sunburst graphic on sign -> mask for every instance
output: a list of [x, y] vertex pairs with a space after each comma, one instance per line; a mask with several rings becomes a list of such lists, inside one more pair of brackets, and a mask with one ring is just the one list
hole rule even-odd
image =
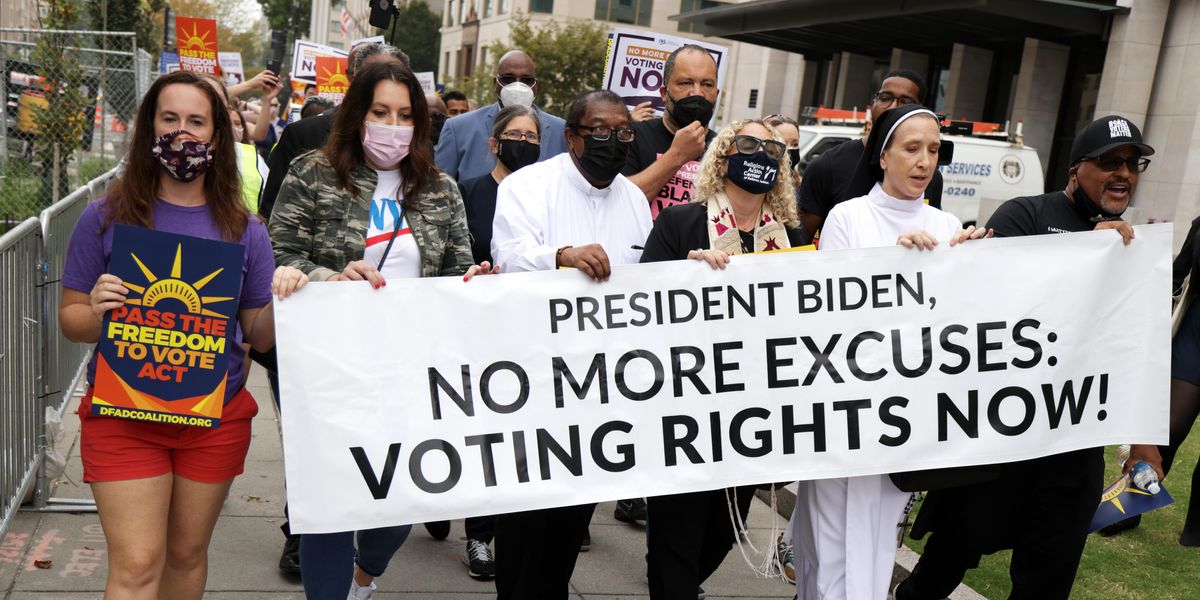
[[146, 278], [147, 286], [142, 286], [123, 281], [124, 286], [141, 295], [141, 298], [127, 298], [126, 304], [153, 307], [163, 300], [176, 300], [182, 303], [189, 313], [221, 318], [229, 317], [205, 307], [210, 304], [231, 301], [233, 297], [205, 296], [201, 295], [200, 290], [222, 272], [223, 268], [218, 269], [194, 282], [188, 282], [181, 278], [183, 260], [182, 253], [182, 246], [178, 244], [170, 274], [166, 277], [159, 277], [132, 251], [130, 255]]
[[343, 70], [343, 65], [339, 60], [336, 64], [333, 70], [326, 68], [323, 69], [323, 73], [318, 74], [320, 84], [331, 87], [349, 87], [349, 81]]
[[201, 35], [198, 30], [198, 23], [193, 23], [192, 32], [189, 34], [185, 31], [181, 33], [188, 36], [183, 49], [191, 50], [210, 51], [214, 50], [208, 45], [215, 42], [207, 39], [211, 31], [206, 31]]

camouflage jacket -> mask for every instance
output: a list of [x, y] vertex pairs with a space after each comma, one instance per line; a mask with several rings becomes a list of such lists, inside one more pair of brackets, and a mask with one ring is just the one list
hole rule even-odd
[[[297, 156], [283, 182], [270, 218], [269, 229], [277, 264], [296, 267], [317, 281], [326, 280], [338, 273], [350, 262], [362, 259], [373, 193], [378, 179], [374, 170], [362, 165], [350, 175], [359, 192], [356, 196], [340, 185], [332, 168], [319, 150]], [[457, 184], [451, 177], [439, 172], [438, 177], [424, 193], [417, 204], [421, 210], [409, 209], [404, 213], [420, 254], [422, 277], [464, 274], [473, 263], [464, 207]]]

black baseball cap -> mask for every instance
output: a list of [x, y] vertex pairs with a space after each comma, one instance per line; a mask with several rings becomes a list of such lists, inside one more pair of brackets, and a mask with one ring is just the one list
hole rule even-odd
[[1098, 157], [1115, 148], [1131, 144], [1139, 151], [1141, 156], [1149, 156], [1155, 153], [1154, 149], [1143, 142], [1142, 134], [1137, 126], [1124, 117], [1113, 115], [1099, 118], [1088, 124], [1074, 139], [1071, 149], [1071, 166], [1084, 160]]

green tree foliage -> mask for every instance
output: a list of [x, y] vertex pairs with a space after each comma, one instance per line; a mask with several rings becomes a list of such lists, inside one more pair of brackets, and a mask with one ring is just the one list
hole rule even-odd
[[527, 53], [535, 63], [539, 86], [535, 101], [540, 108], [554, 114], [563, 115], [572, 101], [582, 93], [600, 87], [602, 83], [608, 31], [605, 25], [592, 21], [574, 21], [563, 26], [554, 21], [534, 27], [527, 15], [518, 13], [514, 17], [508, 43], [496, 42], [488, 48], [489, 63], [478, 67], [473, 76], [457, 81], [457, 88], [481, 104], [495, 102], [492, 86], [496, 60], [509, 50], [520, 49]]
[[258, 0], [269, 23], [271, 30], [291, 30], [297, 27], [301, 35], [308, 34], [311, 12], [311, 0]]
[[[85, 0], [85, 8], [91, 29], [98, 31], [121, 32], [135, 32], [137, 48], [149, 52], [156, 61], [162, 49], [163, 25], [163, 15], [166, 4], [165, 0]], [[128, 56], [100, 55], [96, 67], [107, 70], [105, 81], [105, 96], [116, 117], [127, 124], [131, 119], [137, 102], [133, 94], [135, 87], [133, 71], [134, 62]], [[112, 51], [131, 52], [128, 38], [97, 36], [93, 43], [95, 47]]]
[[432, 71], [437, 70], [440, 47], [440, 18], [430, 10], [425, 2], [406, 2], [396, 7], [398, 11], [392, 21], [391, 26], [382, 33], [386, 41], [402, 49], [409, 57], [413, 72]]
[[[75, 152], [82, 147], [85, 131], [91, 125], [84, 111], [92, 101], [83, 90], [84, 75], [70, 34], [48, 33], [40, 36], [31, 57], [37, 69], [45, 102], [36, 107], [34, 117], [37, 133], [34, 148], [36, 160], [41, 163], [42, 187], [40, 195], [41, 207], [47, 206], [53, 202], [54, 171], [57, 164], [59, 172], [59, 195], [65, 195], [71, 191], [67, 184], [67, 164]], [[41, 30], [69, 30], [77, 21], [76, 7], [68, 0], [46, 0], [39, 23]]]
[[[137, 46], [156, 57], [161, 50], [163, 33], [162, 12], [166, 5], [165, 0], [86, 0], [85, 7], [92, 30], [100, 31], [123, 32], [136, 32]], [[110, 40], [109, 49], [126, 51], [130, 48], [113, 48]]]

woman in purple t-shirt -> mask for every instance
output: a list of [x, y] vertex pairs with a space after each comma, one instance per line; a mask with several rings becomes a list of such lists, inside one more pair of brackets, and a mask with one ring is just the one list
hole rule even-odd
[[107, 273], [115, 222], [174, 233], [239, 243], [245, 246], [235, 342], [228, 345], [228, 380], [220, 428], [211, 429], [91, 416], [91, 386], [95, 380], [95, 356], [88, 368], [89, 388], [79, 410], [82, 423], [81, 449], [85, 480], [91, 484], [108, 546], [109, 566], [105, 595], [109, 597], [201, 598], [207, 576], [207, 549], [220, 509], [234, 477], [241, 473], [249, 444], [251, 420], [258, 410], [254, 400], [245, 390], [242, 339], [261, 351], [274, 346], [273, 291], [284, 298], [308, 280], [299, 270], [275, 266], [266, 227], [242, 203], [233, 131], [226, 103], [203, 78], [185, 71], [160, 77], [149, 89], [138, 112], [126, 170], [108, 197], [86, 207], [72, 235], [67, 255], [59, 314], [63, 334], [74, 342], [95, 343], [100, 339], [103, 313], [124, 305], [129, 291], [119, 278]]

